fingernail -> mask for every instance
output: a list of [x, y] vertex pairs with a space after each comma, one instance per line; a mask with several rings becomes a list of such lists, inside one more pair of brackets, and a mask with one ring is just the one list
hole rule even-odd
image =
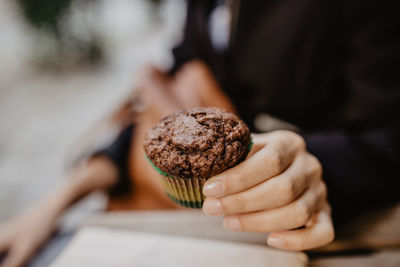
[[285, 246], [285, 242], [283, 238], [275, 237], [271, 236], [273, 237], [269, 237], [267, 241], [268, 245], [274, 247], [283, 247]]
[[237, 230], [241, 229], [241, 224], [239, 220], [236, 216], [232, 216], [234, 217], [225, 217], [224, 222], [224, 226], [232, 230]]
[[206, 214], [211, 215], [217, 215], [222, 214], [223, 211], [222, 206], [220, 201], [216, 199], [212, 199], [208, 198], [205, 202], [203, 208], [203, 210]]
[[220, 180], [216, 180], [218, 181], [215, 181], [205, 185], [203, 189], [203, 194], [209, 197], [213, 196], [217, 196], [220, 195], [224, 193], [224, 185], [222, 181]]

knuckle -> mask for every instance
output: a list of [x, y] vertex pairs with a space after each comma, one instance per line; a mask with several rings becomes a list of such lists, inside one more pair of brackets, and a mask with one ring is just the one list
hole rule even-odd
[[320, 193], [322, 197], [323, 198], [325, 199], [327, 197], [328, 193], [327, 187], [325, 183], [323, 181], [321, 184], [321, 193]]
[[289, 140], [299, 148], [306, 148], [306, 144], [303, 138], [298, 134], [292, 131], [282, 130], [284, 131], [278, 131], [277, 134], [281, 135], [279, 136], [287, 140]]
[[327, 243], [328, 243], [332, 242], [335, 238], [335, 231], [333, 227], [331, 226], [329, 230], [328, 229], [327, 238]]
[[286, 130], [275, 130], [277, 131], [273, 131], [272, 134], [277, 138], [281, 138], [286, 139], [292, 136], [294, 133], [290, 131]]
[[278, 150], [274, 149], [271, 152], [271, 154], [268, 160], [270, 162], [268, 162], [272, 169], [277, 173], [281, 173], [284, 168], [284, 163], [285, 159], [283, 155]]
[[296, 193], [295, 195], [295, 190], [293, 182], [289, 179], [284, 179], [286, 180], [282, 180], [280, 187], [279, 194], [282, 203], [280, 204], [285, 204], [289, 203], [294, 200]]
[[323, 237], [321, 237], [320, 242], [320, 246], [326, 245], [332, 242], [335, 238], [335, 233], [334, 229], [332, 225], [330, 225], [326, 230], [324, 233]]
[[298, 221], [299, 226], [302, 226], [306, 224], [307, 222], [311, 217], [311, 212], [309, 206], [303, 202], [299, 201], [296, 206], [296, 210], [295, 212], [297, 221]]
[[306, 150], [306, 143], [304, 139], [299, 136], [294, 140], [296, 140], [295, 142], [299, 150]]
[[324, 208], [327, 212], [330, 216], [332, 212], [332, 210], [330, 204], [327, 202], [325, 202]]
[[306, 145], [305, 141], [301, 136], [294, 132], [288, 132], [287, 134], [289, 139], [290, 137], [292, 141], [295, 146], [300, 150], [304, 150], [306, 149]]
[[311, 174], [312, 176], [321, 177], [322, 177], [323, 169], [322, 164], [320, 162], [314, 155], [310, 154], [310, 158], [312, 167]]

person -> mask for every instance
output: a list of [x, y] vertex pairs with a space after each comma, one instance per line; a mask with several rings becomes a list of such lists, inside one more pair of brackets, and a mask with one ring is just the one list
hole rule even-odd
[[209, 179], [203, 189], [207, 198], [202, 208], [205, 214], [224, 216], [224, 225], [233, 231], [270, 232], [267, 242], [270, 246], [288, 250], [305, 250], [322, 246], [334, 239], [334, 224], [338, 227], [360, 213], [399, 201], [399, 195], [396, 191], [400, 184], [396, 171], [400, 157], [399, 133], [400, 95], [397, 67], [400, 60], [400, 40], [397, 33], [399, 26], [397, 2], [387, 0], [376, 4], [373, 0], [355, 1], [325, 1], [309, 0], [287, 1], [213, 1], [189, 0], [183, 42], [173, 50], [175, 64], [167, 74], [149, 66], [141, 76], [141, 110], [133, 113], [124, 108], [117, 112], [122, 131], [113, 144], [97, 152], [84, 164], [79, 165], [61, 187], [29, 210], [5, 223], [0, 229], [0, 251], [8, 251], [3, 267], [18, 266], [25, 262], [50, 235], [63, 211], [85, 195], [96, 190], [111, 190], [108, 210], [157, 209], [179, 209], [168, 199], [143, 156], [142, 141], [145, 133], [160, 117], [177, 109], [199, 106], [217, 106], [237, 113], [256, 132], [258, 114], [270, 114], [297, 126], [301, 131], [278, 130], [253, 134], [254, 145], [247, 159], [239, 165]]

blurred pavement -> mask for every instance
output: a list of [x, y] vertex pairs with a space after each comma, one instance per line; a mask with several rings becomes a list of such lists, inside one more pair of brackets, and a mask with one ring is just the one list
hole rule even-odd
[[[146, 62], [151, 62], [165, 69], [173, 62], [169, 50], [179, 38], [185, 11], [183, 1], [175, 0], [165, 1], [160, 12], [161, 22], [151, 20], [148, 2], [144, 0], [128, 1], [130, 0], [103, 1], [104, 15], [102, 27], [107, 41], [105, 64], [91, 69], [83, 67], [61, 72], [45, 72], [36, 70], [30, 66], [30, 48], [32, 41], [29, 37], [31, 30], [22, 20], [12, 0], [0, 0], [0, 34], [1, 38], [0, 49], [0, 83], [0, 222], [19, 211], [39, 198], [63, 179], [65, 175], [65, 157], [69, 147], [85, 130], [114, 108], [128, 92], [134, 87], [135, 73], [139, 66]], [[99, 202], [95, 201], [94, 206], [99, 207]]]

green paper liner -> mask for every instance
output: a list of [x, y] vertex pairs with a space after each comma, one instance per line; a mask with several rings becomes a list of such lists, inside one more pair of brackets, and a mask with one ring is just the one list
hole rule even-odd
[[201, 208], [205, 198], [203, 194], [203, 187], [207, 179], [203, 178], [178, 178], [170, 175], [164, 172], [153, 164], [153, 162], [145, 155], [146, 159], [159, 174], [164, 189], [169, 198], [179, 205], [190, 208]]
[[205, 197], [202, 192], [206, 179], [202, 178], [202, 179], [197, 178], [183, 179], [179, 179], [163, 176], [161, 176], [162, 183], [167, 194], [174, 202], [182, 206], [190, 208], [201, 208], [204, 201]]
[[[178, 178], [170, 175], [164, 172], [156, 166], [153, 163], [145, 154], [145, 157], [150, 164], [159, 174], [164, 189], [169, 198], [179, 205], [189, 208], [202, 208], [203, 203], [206, 197], [203, 194], [203, 187], [207, 179], [205, 178]], [[252, 147], [253, 143], [251, 138], [248, 148], [248, 151], [250, 151]]]

